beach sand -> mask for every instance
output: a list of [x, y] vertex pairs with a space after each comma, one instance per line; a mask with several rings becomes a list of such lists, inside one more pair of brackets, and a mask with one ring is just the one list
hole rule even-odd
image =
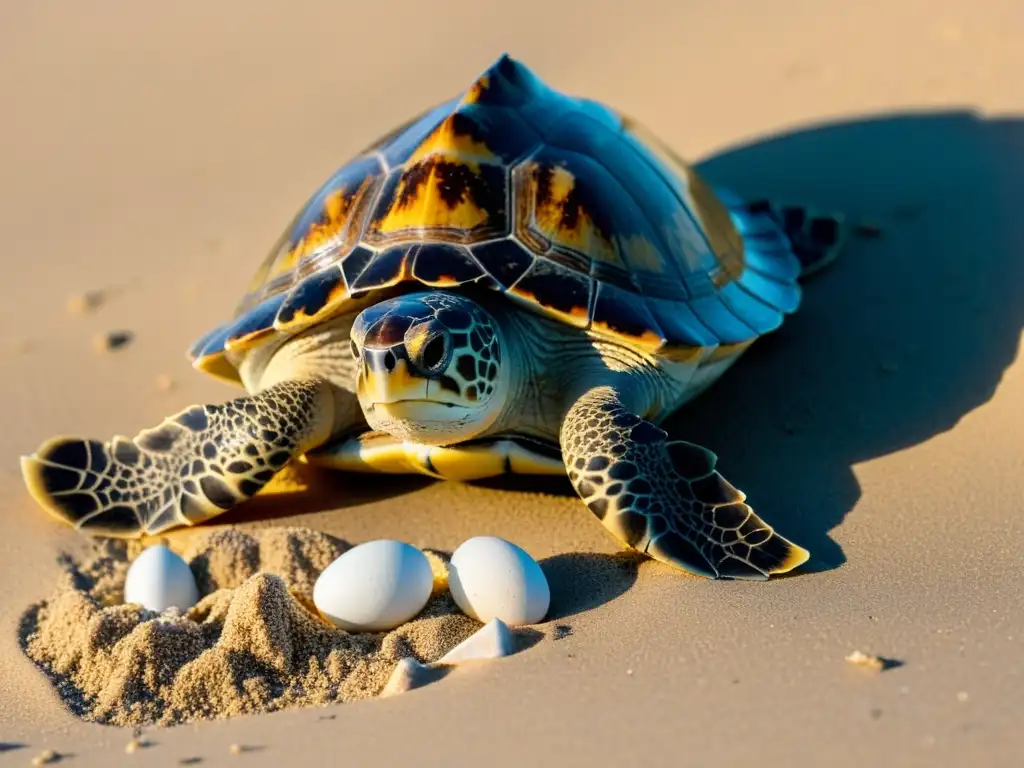
[[[579, 3], [266, 3], [90, 4], [20, 0], [0, 7], [0, 70], [3, 268], [0, 292], [3, 428], [0, 439], [0, 764], [24, 765], [48, 748], [76, 767], [137, 759], [218, 764], [496, 765], [1020, 765], [1024, 679], [1024, 368], [1019, 359], [1024, 313], [1024, 52], [1019, 43], [1024, 13], [1016, 0], [826, 2], [622, 3], [599, 12]], [[384, 536], [447, 552], [477, 533], [506, 536], [541, 560], [553, 587], [552, 611], [539, 642], [509, 658], [460, 670], [403, 696], [146, 730], [132, 757], [124, 754], [132, 729], [87, 723], [70, 713], [19, 645], [23, 613], [52, 593], [61, 576], [60, 554], [82, 557], [88, 542], [40, 512], [23, 489], [17, 459], [53, 434], [131, 435], [194, 402], [217, 402], [237, 392], [190, 369], [182, 351], [231, 309], [259, 261], [309, 193], [351, 154], [410, 115], [457, 92], [506, 49], [560, 89], [603, 100], [640, 119], [717, 184], [838, 209], [867, 226], [836, 265], [808, 284], [803, 308], [780, 332], [758, 344], [715, 388], [671, 421], [670, 432], [717, 451], [722, 471], [778, 529], [812, 551], [813, 559], [799, 574], [765, 583], [711, 582], [627, 557], [562, 481], [469, 485], [314, 474], [308, 492], [286, 499], [261, 499], [209, 527], [303, 526], [355, 543]], [[884, 671], [845, 660], [854, 650], [894, 661]], [[184, 550], [196, 531], [170, 536]]]

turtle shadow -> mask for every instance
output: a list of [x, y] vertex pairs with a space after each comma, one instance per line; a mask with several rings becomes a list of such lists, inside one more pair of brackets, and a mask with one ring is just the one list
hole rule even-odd
[[622, 551], [614, 554], [587, 552], [573, 552], [558, 554], [541, 560], [539, 564], [550, 586], [551, 599], [548, 613], [545, 622], [559, 621], [588, 611], [610, 602], [629, 590], [637, 579], [639, 564], [645, 558], [641, 553], [630, 551]]
[[673, 436], [703, 444], [719, 454], [721, 471], [748, 494], [750, 503], [783, 533], [809, 548], [814, 555], [805, 570], [828, 570], [845, 563], [845, 555], [829, 534], [857, 504], [861, 493], [852, 466], [918, 444], [953, 427], [962, 417], [990, 399], [1017, 351], [1024, 315], [1024, 118], [986, 119], [966, 111], [887, 115], [810, 127], [724, 151], [697, 164], [707, 179], [745, 195], [797, 201], [845, 212], [851, 221], [871, 221], [835, 264], [806, 283], [803, 307], [777, 332], [758, 342], [713, 388], [672, 417], [665, 426]]
[[577, 498], [578, 495], [568, 478], [567, 474], [563, 476], [534, 476], [509, 474], [496, 477], [472, 481], [472, 484], [478, 487], [496, 490], [527, 492], [571, 498]]
[[306, 465], [297, 465], [291, 470], [299, 475], [305, 488], [291, 492], [257, 495], [217, 517], [218, 524], [232, 524], [260, 520], [265, 521], [343, 509], [398, 497], [418, 490], [435, 481], [424, 476], [351, 473]]

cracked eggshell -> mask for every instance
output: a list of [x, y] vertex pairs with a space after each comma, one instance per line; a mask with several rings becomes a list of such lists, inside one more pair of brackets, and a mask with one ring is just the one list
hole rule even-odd
[[538, 563], [522, 548], [506, 540], [492, 536], [477, 536], [466, 541], [453, 553], [449, 566], [449, 587], [454, 600], [466, 614], [484, 623], [498, 618], [510, 626], [534, 624], [543, 620], [550, 606], [550, 589], [546, 578]]
[[161, 612], [173, 607], [185, 612], [199, 601], [199, 594], [193, 573], [187, 563], [178, 555], [162, 544], [147, 547], [132, 563], [127, 572], [124, 589], [124, 602], [138, 604], [149, 610]]
[[336, 626], [349, 632], [378, 632], [391, 630], [415, 617], [426, 606], [433, 588], [434, 578], [428, 558], [418, 549], [401, 541], [381, 539], [357, 545], [340, 556], [321, 573], [314, 586], [313, 602], [323, 617]]
[[508, 656], [515, 652], [515, 640], [507, 625], [500, 619], [496, 618], [488, 622], [485, 626], [453, 648], [435, 663], [442, 665], [451, 665], [474, 661], [499, 658]]

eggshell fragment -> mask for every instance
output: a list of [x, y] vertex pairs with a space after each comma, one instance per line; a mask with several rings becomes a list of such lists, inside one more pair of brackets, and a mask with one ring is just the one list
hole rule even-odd
[[472, 661], [499, 658], [511, 655], [515, 649], [515, 640], [507, 625], [500, 619], [496, 618], [488, 622], [485, 626], [453, 648], [435, 663], [452, 665]]
[[429, 684], [443, 677], [443, 670], [439, 670], [432, 665], [425, 665], [410, 657], [406, 657], [400, 660], [394, 669], [391, 676], [379, 695], [382, 699], [401, 694]]
[[357, 545], [340, 556], [321, 573], [314, 586], [313, 601], [322, 616], [336, 626], [351, 632], [375, 632], [391, 630], [416, 616], [425, 606], [433, 590], [434, 578], [428, 558], [414, 546], [395, 540], [376, 540]]
[[147, 609], [160, 612], [173, 608], [186, 611], [198, 602], [199, 594], [193, 573], [186, 562], [178, 555], [163, 545], [154, 545], [144, 550], [132, 563], [126, 576], [124, 591], [124, 599], [126, 603], [140, 604]]
[[478, 536], [468, 540], [458, 547], [452, 556], [449, 566], [449, 587], [456, 604], [469, 616], [485, 623], [498, 618], [510, 626], [538, 623], [545, 617], [550, 605], [550, 590], [546, 577], [537, 562], [524, 550], [515, 544], [494, 536]]

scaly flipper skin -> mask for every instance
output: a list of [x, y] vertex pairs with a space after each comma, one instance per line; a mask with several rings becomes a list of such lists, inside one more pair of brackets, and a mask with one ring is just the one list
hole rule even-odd
[[571, 405], [561, 430], [562, 448], [570, 480], [590, 509], [615, 536], [630, 546], [668, 564], [702, 576], [759, 580], [793, 569], [807, 560], [810, 553], [778, 535], [744, 503], [745, 495], [727, 482], [715, 469], [716, 457], [710, 451], [691, 443], [667, 440], [667, 432], [627, 410], [614, 386], [595, 386]]
[[558, 447], [520, 436], [507, 436], [477, 439], [449, 446], [434, 446], [405, 441], [383, 432], [370, 431], [343, 441], [328, 444], [306, 455], [307, 461], [312, 465], [352, 472], [402, 474], [417, 473], [444, 480], [469, 481], [495, 477], [509, 473], [528, 475], [562, 475], [565, 471]]
[[116, 436], [110, 443], [78, 438], [58, 437], [45, 442], [34, 455], [22, 458], [22, 473], [33, 498], [57, 518], [92, 534], [129, 538], [202, 522], [227, 510], [256, 494], [293, 456], [326, 440], [333, 426], [333, 398], [328, 383], [315, 380], [281, 382], [255, 395], [216, 405], [195, 405], [130, 439]]

